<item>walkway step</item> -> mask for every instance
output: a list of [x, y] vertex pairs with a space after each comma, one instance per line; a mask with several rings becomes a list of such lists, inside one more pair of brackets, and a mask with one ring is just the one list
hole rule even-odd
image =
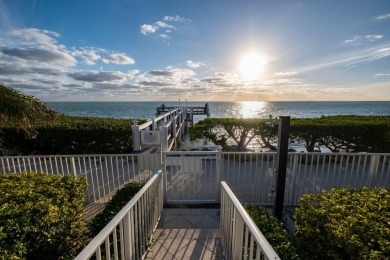
[[154, 243], [145, 259], [198, 259], [224, 259], [220, 240], [219, 221], [219, 209], [207, 209], [171, 208], [164, 208], [162, 217], [160, 221], [157, 229], [154, 234]]

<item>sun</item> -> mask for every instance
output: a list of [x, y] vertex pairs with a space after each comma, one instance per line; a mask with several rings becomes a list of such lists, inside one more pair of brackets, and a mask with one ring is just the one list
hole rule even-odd
[[239, 66], [239, 70], [242, 77], [247, 80], [254, 80], [259, 79], [263, 72], [264, 72], [265, 66], [268, 63], [262, 54], [255, 52], [249, 52], [242, 56]]

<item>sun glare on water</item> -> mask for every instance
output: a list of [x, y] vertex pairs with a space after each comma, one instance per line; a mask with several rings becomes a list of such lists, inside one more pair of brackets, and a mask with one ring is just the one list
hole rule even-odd
[[246, 102], [240, 102], [241, 108], [241, 113], [243, 118], [255, 118], [262, 114], [262, 112], [264, 109], [266, 105], [266, 102], [248, 101], [244, 101]]
[[267, 63], [266, 59], [260, 54], [256, 52], [250, 52], [244, 55], [243, 55], [240, 61], [239, 68], [240, 73], [242, 77], [246, 80], [255, 80], [260, 78], [264, 71], [265, 66]]

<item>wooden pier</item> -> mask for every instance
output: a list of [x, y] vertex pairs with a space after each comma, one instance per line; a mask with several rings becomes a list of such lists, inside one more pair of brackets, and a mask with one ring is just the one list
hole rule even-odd
[[[206, 105], [202, 107], [187, 107], [182, 109], [185, 111], [186, 118], [185, 116], [185, 121], [189, 123], [191, 126], [193, 123], [193, 117], [196, 115], [206, 115], [208, 118], [210, 115], [208, 102]], [[167, 113], [170, 111], [177, 109], [177, 107], [166, 107], [163, 105], [161, 106], [156, 108], [156, 116], [159, 116]]]
[[156, 117], [149, 121], [140, 125], [136, 123], [132, 126], [133, 144], [133, 151], [138, 152], [152, 151], [161, 149], [161, 151], [166, 151], [175, 150], [178, 144], [180, 144], [183, 138], [186, 127], [193, 124], [195, 115], [206, 115], [208, 118], [210, 114], [209, 110], [209, 106], [207, 103], [202, 107], [186, 107], [182, 108], [174, 107], [166, 107], [163, 105], [156, 108]]

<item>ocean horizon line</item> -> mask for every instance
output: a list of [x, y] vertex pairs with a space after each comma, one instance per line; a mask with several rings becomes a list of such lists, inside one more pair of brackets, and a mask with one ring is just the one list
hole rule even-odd
[[[318, 101], [312, 100], [314, 101], [249, 101], [251, 100], [245, 101], [207, 101], [209, 100], [190, 101], [180, 100], [181, 103], [189, 102], [194, 103], [208, 102], [217, 103], [244, 103], [246, 102], [251, 103], [249, 102], [256, 103], [254, 102], [263, 103], [275, 102], [280, 103], [293, 103], [297, 102], [308, 103], [308, 102], [317, 103], [325, 102], [327, 103], [331, 102], [335, 103], [342, 102], [353, 103], [380, 102], [390, 102], [390, 100], [361, 101], [357, 100], [358, 101], [344, 100], [346, 101], [340, 100], [335, 100], [323, 101], [325, 100]], [[180, 102], [177, 100], [167, 100], [165, 101], [157, 100], [155, 101], [44, 101], [42, 102], [49, 103], [62, 103], [60, 102], [67, 103], [73, 102], [76, 103], [125, 103], [129, 102], [134, 103], [156, 103], [171, 102], [169, 103]]]

